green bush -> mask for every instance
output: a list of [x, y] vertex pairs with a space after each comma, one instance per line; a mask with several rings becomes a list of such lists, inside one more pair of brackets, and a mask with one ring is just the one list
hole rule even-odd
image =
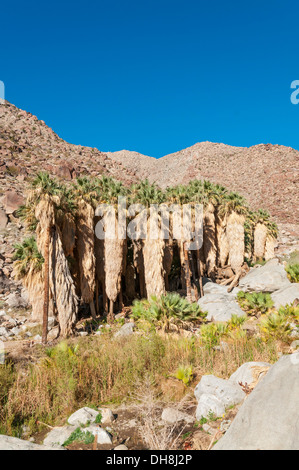
[[161, 328], [165, 331], [170, 331], [172, 326], [179, 327], [184, 327], [191, 322], [199, 323], [206, 317], [206, 313], [202, 312], [199, 306], [195, 303], [191, 303], [189, 302], [178, 294], [168, 293], [160, 298], [152, 296], [150, 300], [135, 300], [132, 309], [132, 315], [135, 321], [144, 320]]
[[291, 338], [290, 337], [292, 330], [288, 317], [282, 313], [277, 312], [273, 312], [267, 317], [262, 319], [259, 326], [261, 331], [262, 335], [266, 340], [270, 338], [283, 341], [284, 342], [289, 342]]
[[288, 264], [285, 269], [287, 273], [289, 280], [293, 283], [299, 283], [299, 264]]
[[237, 293], [237, 297], [240, 307], [246, 311], [250, 314], [254, 315], [260, 313], [265, 314], [273, 307], [274, 303], [269, 293], [246, 293], [242, 291]]

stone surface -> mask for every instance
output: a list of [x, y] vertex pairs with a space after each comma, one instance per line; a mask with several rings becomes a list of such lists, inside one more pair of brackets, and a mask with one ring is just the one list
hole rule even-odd
[[53, 446], [40, 445], [27, 441], [12, 437], [3, 435], [0, 435], [0, 450], [64, 450], [63, 448], [58, 446], [54, 448]]
[[75, 426], [86, 425], [88, 422], [93, 423], [95, 422], [97, 415], [98, 417], [99, 412], [93, 409], [86, 407], [84, 407], [72, 414], [68, 419], [68, 423], [73, 426]]
[[112, 438], [110, 434], [107, 431], [95, 424], [91, 424], [91, 425], [87, 427], [82, 429], [83, 432], [90, 432], [95, 436], [97, 436], [97, 443], [101, 445], [107, 444], [110, 445], [112, 444]]
[[130, 336], [133, 334], [135, 325], [133, 322], [130, 322], [123, 325], [118, 332], [116, 332], [114, 336], [115, 338], [126, 337]]
[[13, 214], [20, 206], [24, 204], [24, 197], [20, 194], [18, 193], [14, 190], [7, 190], [4, 194], [4, 195], [1, 199], [1, 201], [5, 209], [7, 215], [8, 214]]
[[278, 290], [271, 295], [274, 305], [276, 309], [280, 308], [282, 306], [291, 305], [294, 301], [295, 299], [299, 299], [299, 283], [292, 283], [292, 284], [284, 288]]
[[239, 285], [240, 289], [246, 292], [268, 292], [272, 293], [283, 288], [289, 287], [291, 283], [290, 282], [287, 277], [287, 274], [285, 270], [283, 265], [278, 263], [280, 262], [276, 259], [272, 259], [263, 266], [253, 267], [248, 274], [240, 280]]
[[4, 228], [6, 227], [8, 222], [8, 218], [5, 212], [1, 209], [0, 210], [0, 230], [6, 229]]
[[264, 376], [267, 372], [266, 371], [262, 372], [265, 369], [271, 367], [271, 364], [264, 362], [247, 362], [241, 366], [230, 376], [229, 381], [237, 385], [240, 383], [247, 384], [248, 386], [252, 384], [257, 378], [260, 371]]
[[233, 383], [227, 380], [222, 379], [211, 375], [205, 375], [198, 384], [195, 389], [194, 393], [197, 400], [199, 402], [202, 395], [211, 395], [215, 397], [222, 403], [225, 408], [241, 403], [246, 396], [240, 386]]
[[272, 366], [266, 376], [259, 383], [245, 401], [241, 407], [236, 417], [227, 432], [218, 442], [213, 449], [218, 450], [299, 450], [299, 417], [298, 413], [299, 405], [299, 354], [297, 353], [287, 356], [282, 356], [276, 364]]
[[229, 321], [233, 315], [237, 315], [239, 317], [245, 315], [244, 310], [243, 312], [235, 299], [235, 296], [236, 295], [222, 292], [217, 293], [211, 293], [204, 296], [198, 300], [198, 304], [202, 310], [208, 312], [207, 320], [212, 321], [218, 321], [222, 322]]
[[174, 424], [182, 421], [186, 423], [190, 424], [194, 422], [194, 417], [188, 414], [172, 408], [168, 407], [163, 410], [161, 418], [164, 421], [169, 424]]
[[225, 408], [223, 404], [216, 396], [208, 394], [202, 394], [199, 399], [196, 411], [196, 418], [199, 422], [202, 418], [209, 418], [211, 412], [214, 416], [219, 417], [223, 416], [225, 413]]
[[124, 444], [120, 445], [114, 448], [114, 450], [119, 451], [124, 450], [128, 450], [128, 448], [124, 445], [122, 445]]
[[102, 417], [101, 424], [104, 425], [111, 424], [115, 419], [115, 417], [111, 409], [107, 408], [99, 408], [99, 413], [101, 413]]
[[44, 440], [43, 444], [47, 446], [55, 447], [56, 446], [61, 446], [68, 440], [72, 433], [76, 430], [76, 426], [64, 426], [62, 427], [56, 427], [52, 430], [50, 432], [46, 437]]

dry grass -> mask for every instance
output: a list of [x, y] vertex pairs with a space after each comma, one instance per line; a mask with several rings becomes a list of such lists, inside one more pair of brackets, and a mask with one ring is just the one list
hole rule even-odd
[[191, 365], [194, 372], [194, 380], [186, 390], [193, 394], [192, 390], [203, 374], [213, 374], [227, 379], [242, 363], [249, 361], [258, 361], [275, 362], [277, 358], [277, 350], [274, 342], [263, 343], [255, 338], [231, 341], [229, 350], [225, 352], [217, 351], [202, 346], [197, 338], [178, 338], [171, 335], [162, 337], [153, 332], [147, 335], [134, 335], [128, 339], [114, 340], [111, 333], [106, 333], [99, 337], [84, 338], [61, 343], [56, 347], [44, 352], [43, 356], [34, 364], [27, 365], [26, 369], [9, 370], [9, 377], [13, 375], [14, 380], [8, 380], [7, 373], [0, 376], [0, 397], [2, 397], [1, 407], [0, 428], [8, 434], [18, 434], [21, 425], [30, 423], [34, 428], [34, 421], [39, 420], [48, 424], [61, 425], [71, 413], [83, 406], [97, 406], [110, 403], [117, 404], [132, 401], [131, 395], [136, 389], [136, 381], [144, 382], [146, 377], [157, 384], [155, 392], [163, 394], [162, 383], [182, 365]]

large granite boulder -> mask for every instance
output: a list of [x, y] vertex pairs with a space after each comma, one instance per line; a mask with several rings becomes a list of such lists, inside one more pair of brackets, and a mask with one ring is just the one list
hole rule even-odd
[[248, 292], [269, 292], [271, 293], [283, 288], [289, 287], [291, 283], [287, 277], [287, 274], [283, 265], [278, 263], [280, 262], [276, 259], [272, 259], [264, 265], [252, 268], [248, 274], [240, 280], [239, 284], [239, 288], [243, 291]]
[[229, 321], [233, 315], [237, 315], [238, 317], [245, 316], [245, 314], [240, 307], [237, 302], [235, 298], [235, 294], [230, 294], [222, 290], [217, 293], [214, 289], [214, 293], [210, 293], [205, 295], [198, 300], [198, 304], [203, 311], [207, 312], [207, 320], [211, 321], [222, 322]]
[[1, 202], [4, 207], [6, 214], [13, 214], [20, 206], [24, 204], [24, 197], [20, 194], [18, 193], [14, 190], [8, 190], [3, 194], [5, 195], [1, 198]]
[[247, 362], [241, 366], [230, 376], [229, 381], [237, 385], [241, 383], [245, 385], [246, 383], [249, 387], [251, 385], [259, 379], [261, 379], [268, 371], [271, 366], [271, 364], [264, 362]]
[[271, 295], [275, 308], [277, 309], [283, 306], [290, 305], [294, 302], [295, 299], [299, 299], [299, 283], [293, 283], [288, 286], [278, 290]]
[[53, 447], [53, 446], [40, 445], [33, 443], [29, 441], [22, 440], [14, 437], [4, 435], [0, 435], [0, 450], [55, 450], [64, 450], [62, 447], [58, 446]]
[[295, 353], [287, 356], [282, 356], [276, 364], [271, 367], [266, 375], [258, 384], [242, 405], [235, 419], [226, 433], [218, 442], [213, 449], [218, 450], [299, 450], [299, 353]]

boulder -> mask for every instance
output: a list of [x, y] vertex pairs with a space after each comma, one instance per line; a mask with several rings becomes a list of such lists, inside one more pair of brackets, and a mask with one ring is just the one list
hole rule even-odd
[[44, 445], [51, 447], [61, 446], [68, 440], [72, 433], [76, 430], [76, 426], [65, 426], [61, 427], [54, 427], [46, 437], [43, 442]]
[[114, 448], [115, 451], [128, 450], [128, 448], [124, 445], [122, 444]]
[[299, 299], [299, 283], [293, 283], [288, 286], [278, 290], [271, 295], [275, 308], [277, 309], [283, 306], [290, 305], [293, 303], [295, 299]]
[[1, 199], [2, 205], [3, 205], [7, 215], [12, 214], [22, 205], [24, 204], [24, 197], [16, 192], [15, 190], [7, 190], [4, 194], [4, 195]]
[[258, 384], [247, 398], [241, 407], [236, 417], [227, 432], [217, 443], [214, 448], [216, 450], [299, 450], [299, 418], [298, 414], [299, 404], [299, 353], [286, 356], [282, 356], [276, 364], [272, 366], [267, 374]]
[[86, 407], [84, 407], [72, 414], [68, 419], [68, 424], [78, 427], [78, 426], [85, 425], [90, 422], [90, 423], [94, 423], [99, 413], [99, 411]]
[[201, 380], [196, 387], [194, 391], [195, 397], [199, 402], [202, 395], [211, 395], [215, 397], [222, 403], [225, 408], [241, 403], [246, 396], [245, 392], [244, 392], [240, 386], [230, 381], [219, 378], [212, 375], [204, 375]]
[[0, 230], [6, 229], [5, 228], [8, 222], [8, 218], [4, 211], [1, 208], [0, 211]]
[[135, 325], [133, 322], [130, 322], [123, 325], [118, 332], [116, 332], [114, 336], [115, 338], [126, 337], [130, 336], [133, 334]]
[[57, 446], [55, 448], [52, 446], [41, 445], [35, 444], [31, 442], [23, 440], [17, 438], [4, 435], [0, 435], [0, 450], [55, 450], [65, 450], [61, 447]]
[[240, 383], [245, 384], [249, 386], [266, 374], [271, 366], [271, 364], [264, 362], [247, 362], [241, 366], [230, 376], [229, 381], [237, 385]]
[[97, 436], [97, 443], [102, 445], [106, 444], [111, 445], [112, 443], [112, 438], [110, 434], [105, 430], [97, 425], [93, 424], [91, 424], [91, 425], [87, 427], [82, 429], [82, 432], [89, 432], [93, 434], [95, 436]]
[[6, 304], [11, 308], [26, 308], [28, 304], [22, 297], [15, 293], [10, 293], [6, 300]]
[[202, 394], [199, 399], [196, 411], [196, 418], [199, 422], [202, 418], [209, 418], [211, 413], [212, 414], [217, 417], [222, 417], [225, 413], [225, 408], [223, 404], [216, 396], [208, 394]]
[[107, 408], [99, 408], [99, 412], [101, 415], [102, 416], [101, 423], [103, 425], [111, 424], [115, 419], [115, 417], [111, 409]]
[[180, 411], [176, 409], [168, 407], [163, 410], [161, 418], [164, 421], [169, 424], [174, 424], [180, 422], [184, 422], [188, 424], [192, 424], [194, 422], [195, 418], [192, 416], [186, 413]]
[[[205, 284], [203, 286], [203, 291], [204, 295], [211, 294], [228, 294], [228, 290], [229, 286], [224, 286], [213, 282], [209, 280], [206, 280]], [[235, 297], [240, 290], [239, 288], [235, 288], [231, 291], [230, 295]]]
[[286, 272], [283, 265], [278, 263], [280, 262], [276, 259], [272, 259], [264, 265], [252, 268], [248, 274], [240, 280], [239, 285], [240, 289], [246, 292], [269, 292], [271, 293], [283, 288], [289, 287], [291, 283], [287, 277], [287, 273]]
[[207, 320], [212, 321], [217, 321], [222, 322], [229, 321], [233, 315], [237, 315], [238, 317], [246, 315], [240, 307], [235, 299], [235, 295], [223, 292], [219, 293], [210, 293], [204, 296], [198, 300], [198, 304], [202, 310], [208, 312]]

